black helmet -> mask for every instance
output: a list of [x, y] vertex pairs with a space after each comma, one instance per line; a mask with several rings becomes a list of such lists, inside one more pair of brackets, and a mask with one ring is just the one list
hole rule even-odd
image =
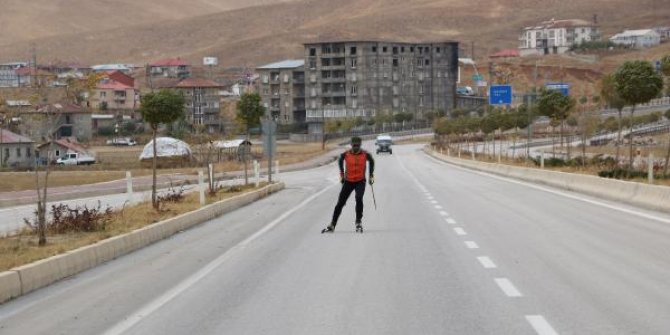
[[354, 145], [361, 145], [362, 141], [362, 139], [360, 137], [356, 136], [351, 138], [351, 144]]

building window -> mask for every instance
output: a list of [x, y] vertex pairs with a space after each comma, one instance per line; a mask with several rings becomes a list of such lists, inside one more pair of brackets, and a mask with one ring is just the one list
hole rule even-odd
[[372, 47], [372, 52], [377, 52], [377, 47], [375, 46]]
[[32, 155], [31, 148], [26, 148], [26, 157], [30, 158]]
[[437, 47], [436, 49], [436, 53], [440, 53], [441, 49], [440, 51], [440, 47]]
[[20, 148], [16, 148], [16, 154], [19, 159], [21, 156], [21, 152]]
[[357, 94], [357, 87], [356, 85], [352, 85], [350, 88], [350, 92], [352, 96], [358, 95]]
[[398, 47], [394, 46], [393, 48], [392, 46], [392, 53], [394, 54], [398, 54]]
[[10, 152], [9, 148], [5, 148], [5, 155], [6, 159], [9, 159], [10, 157]]
[[106, 92], [102, 91], [100, 93], [100, 98], [105, 98], [106, 96]]
[[316, 69], [316, 60], [310, 60], [309, 64], [309, 68], [312, 70]]
[[427, 59], [425, 61], [425, 66], [429, 66], [430, 65], [430, 61], [431, 60]]
[[382, 52], [385, 53], [387, 52], [387, 47], [385, 46], [383, 47], [382, 48]]
[[350, 54], [352, 55], [356, 55], [357, 53], [357, 47], [350, 47]]
[[424, 104], [424, 98], [425, 97], [421, 96], [419, 98], [419, 106], [423, 106]]
[[421, 58], [417, 59], [416, 65], [419, 67], [421, 67], [423, 64], [423, 59], [419, 59]]
[[310, 48], [309, 51], [309, 55], [312, 56], [316, 56], [316, 48]]
[[405, 48], [403, 45], [401, 48], [401, 53], [404, 53], [405, 52]]
[[413, 53], [414, 51], [414, 47], [412, 47], [414, 46], [410, 47], [410, 52], [412, 52]]
[[357, 64], [357, 58], [351, 58], [351, 68], [356, 68]]
[[399, 60], [395, 58], [393, 59], [393, 63], [392, 63], [394, 67], [398, 67], [399, 65]]

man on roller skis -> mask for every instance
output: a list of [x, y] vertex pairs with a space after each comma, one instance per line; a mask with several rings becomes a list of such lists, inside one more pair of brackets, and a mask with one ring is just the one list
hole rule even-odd
[[322, 230], [322, 233], [333, 232], [342, 210], [346, 203], [351, 193], [355, 191], [355, 196], [356, 206], [355, 204], [356, 219], [355, 223], [357, 232], [362, 232], [363, 202], [363, 197], [366, 185], [366, 178], [365, 173], [366, 165], [369, 166], [369, 185], [374, 185], [374, 171], [375, 163], [371, 154], [361, 149], [362, 141], [360, 137], [353, 137], [351, 140], [351, 149], [341, 154], [338, 160], [338, 164], [340, 172], [340, 180], [342, 187], [333, 214], [332, 220], [329, 226]]

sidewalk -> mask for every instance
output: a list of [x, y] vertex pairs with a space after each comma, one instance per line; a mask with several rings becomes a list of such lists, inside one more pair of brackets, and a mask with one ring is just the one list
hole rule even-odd
[[[126, 179], [91, 184], [70, 186], [52, 187], [48, 188], [48, 201], [57, 201], [99, 196], [113, 194], [126, 193]], [[330, 163], [336, 159], [336, 156], [344, 150], [343, 148], [336, 148], [327, 153], [304, 162], [296, 163], [284, 166], [279, 166], [279, 173], [290, 171], [303, 170], [324, 165]], [[10, 207], [35, 203], [37, 199], [35, 190], [23, 190], [25, 191], [0, 192], [0, 208]], [[170, 183], [179, 184], [183, 182], [197, 182], [197, 176], [181, 174], [172, 174], [170, 175], [160, 175], [157, 177], [158, 183], [158, 188], [164, 188], [170, 186]], [[142, 191], [151, 189], [152, 183], [152, 176], [142, 176], [140, 177], [133, 177], [133, 191]], [[216, 174], [216, 178], [227, 180], [230, 179], [236, 179], [244, 176], [244, 170], [219, 173]]]

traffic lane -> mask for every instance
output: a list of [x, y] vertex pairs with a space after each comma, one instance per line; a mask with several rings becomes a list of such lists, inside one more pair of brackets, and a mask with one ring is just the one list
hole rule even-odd
[[[244, 251], [227, 260], [209, 274], [169, 301], [158, 306], [130, 328], [127, 334], [145, 334], [151, 332], [166, 334], [198, 333], [203, 334], [255, 334], [272, 333], [305, 334], [379, 333], [388, 334], [431, 333], [478, 334], [533, 334], [532, 329], [517, 310], [516, 304], [505, 296], [481, 267], [462, 246], [462, 240], [445, 226], [441, 215], [424, 199], [414, 183], [401, 169], [392, 156], [376, 156], [377, 166], [375, 190], [379, 207], [375, 212], [369, 189], [365, 197], [364, 235], [353, 233], [353, 198], [345, 208], [334, 234], [318, 234], [329, 221], [339, 188], [329, 190], [302, 210], [289, 217], [277, 227], [245, 247]], [[185, 309], [203, 312], [185, 314]]]
[[[611, 334], [631, 332], [662, 333], [670, 329], [669, 319], [660, 316], [670, 313], [669, 297], [668, 247], [666, 242], [670, 234], [669, 224], [612, 209], [631, 210], [631, 207], [560, 191], [555, 192], [605, 204], [603, 206], [544, 191], [514, 182], [510, 182], [457, 168], [425, 157], [421, 164], [411, 166], [420, 179], [429, 180], [441, 187], [434, 190], [459, 223], [467, 226], [482, 245], [518, 277], [519, 285], [533, 293], [528, 296], [536, 306], [551, 312], [555, 321], [563, 330], [580, 333], [599, 334]], [[667, 215], [633, 208], [637, 212], [667, 220]]]
[[181, 281], [265, 226], [270, 221], [285, 212], [286, 208], [293, 206], [320, 189], [333, 183], [321, 178], [296, 184], [279, 193], [137, 251], [7, 303], [0, 306], [0, 332], [4, 334], [51, 334], [55, 333], [72, 334], [80, 333], [99, 334], [124, 318], [130, 313], [176, 285]]

